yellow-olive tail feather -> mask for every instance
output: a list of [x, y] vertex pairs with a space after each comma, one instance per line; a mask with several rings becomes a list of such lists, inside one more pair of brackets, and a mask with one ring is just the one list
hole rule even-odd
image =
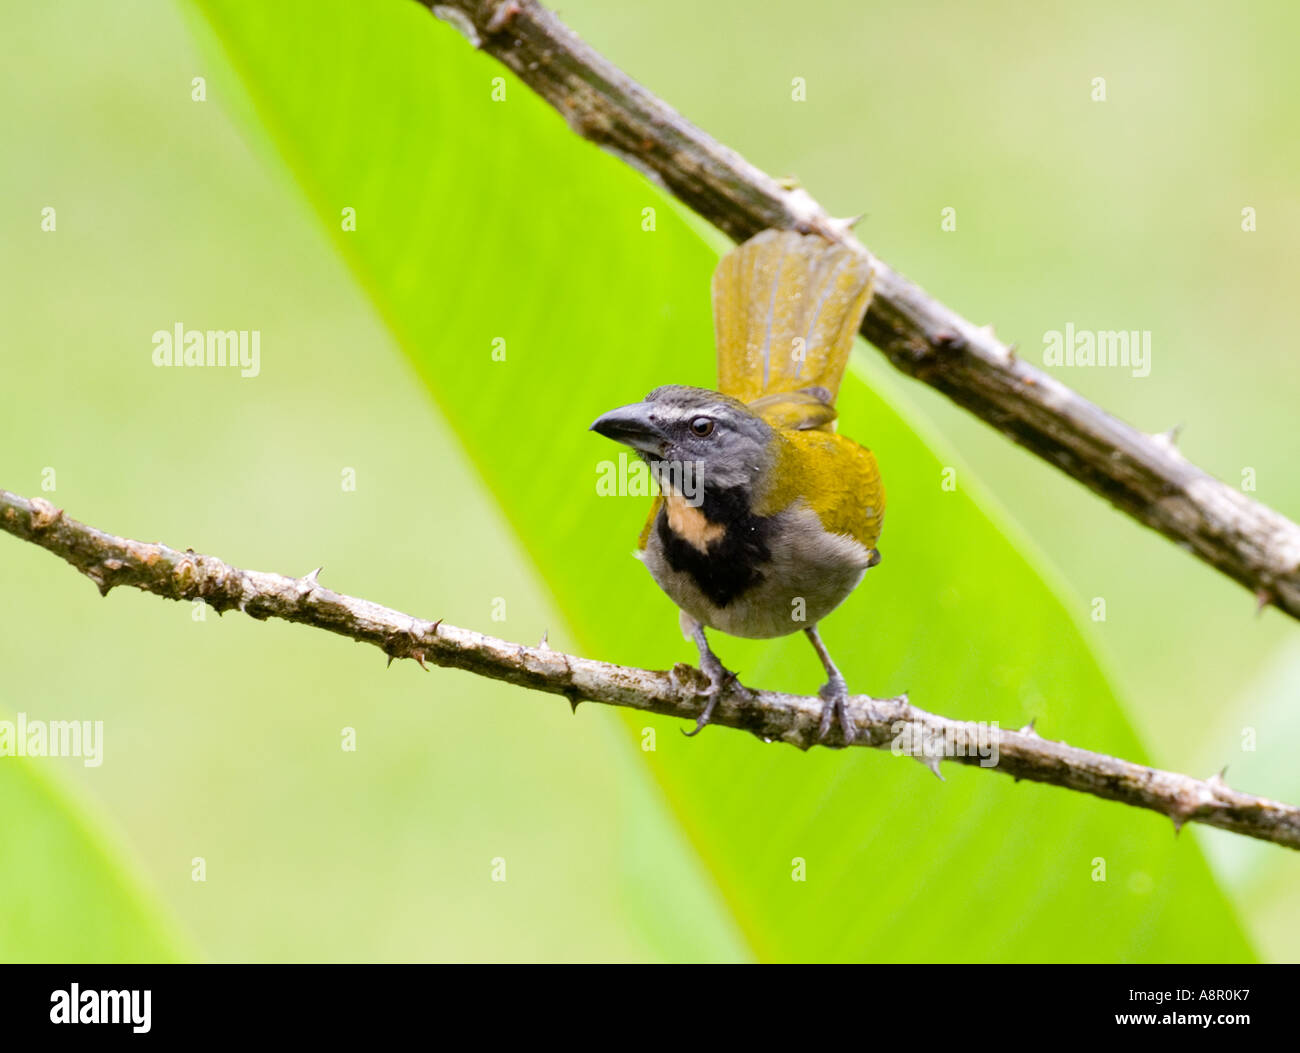
[[712, 285], [720, 390], [752, 405], [767, 419], [776, 417], [784, 427], [829, 429], [834, 412], [810, 411], [809, 400], [779, 398], [783, 393], [808, 392], [824, 407], [833, 406], [851, 349], [872, 294], [872, 272], [868, 258], [844, 245], [830, 242], [817, 235], [767, 229], [724, 256], [715, 272]]

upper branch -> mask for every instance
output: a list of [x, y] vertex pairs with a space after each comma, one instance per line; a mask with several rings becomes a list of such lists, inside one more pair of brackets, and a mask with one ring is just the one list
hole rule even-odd
[[[0, 529], [55, 553], [91, 579], [105, 596], [115, 586], [126, 585], [175, 600], [202, 600], [220, 612], [235, 608], [260, 621], [274, 617], [311, 626], [374, 645], [392, 658], [411, 658], [566, 697], [574, 706], [586, 699], [694, 721], [703, 707], [704, 676], [685, 664], [665, 672], [618, 666], [558, 653], [543, 645], [530, 648], [436, 621], [424, 620], [324, 588], [317, 580], [319, 570], [299, 578], [239, 569], [215, 557], [112, 536], [72, 519], [46, 501], [0, 490]], [[1165, 814], [1179, 827], [1186, 821], [1199, 822], [1296, 849], [1300, 847], [1300, 808], [1232, 790], [1218, 776], [1203, 780], [1155, 769], [1043, 739], [1030, 728], [1013, 733], [991, 725], [953, 720], [917, 709], [904, 697], [883, 699], [855, 695], [848, 704], [856, 744], [889, 749], [921, 760], [937, 773], [940, 758], [994, 769], [1021, 779], [1047, 783]], [[759, 690], [746, 697], [730, 689], [718, 701], [711, 723], [748, 731], [764, 741], [782, 741], [805, 749], [815, 742], [822, 709], [822, 700]], [[832, 726], [826, 744], [843, 746], [840, 729]]]
[[[1300, 526], [1191, 464], [1163, 437], [1149, 435], [1113, 417], [1048, 374], [1023, 361], [989, 329], [976, 326], [876, 259], [875, 293], [861, 331], [901, 371], [928, 383], [1009, 437], [1254, 592], [1258, 600], [1300, 619]], [[618, 155], [738, 242], [768, 227], [814, 231], [870, 254], [848, 234], [849, 223], [832, 219], [807, 192], [781, 183], [718, 143], [582, 42], [554, 15], [533, 0], [420, 0], [442, 18], [457, 25], [476, 46], [491, 53], [558, 110], [577, 133]]]

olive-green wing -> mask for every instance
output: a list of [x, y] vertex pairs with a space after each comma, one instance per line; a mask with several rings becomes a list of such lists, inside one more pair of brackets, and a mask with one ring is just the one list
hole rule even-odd
[[639, 535], [637, 547], [639, 551], [645, 551], [654, 526], [664, 502], [663, 496], [659, 495], [653, 499], [647, 520]]
[[875, 549], [882, 530], [886, 498], [876, 459], [870, 450], [843, 436], [818, 430], [782, 431], [776, 470], [769, 475], [775, 483], [764, 495], [757, 510], [760, 515], [769, 515], [786, 508], [801, 497], [813, 508], [825, 529], [833, 533], [849, 535], [869, 549]]

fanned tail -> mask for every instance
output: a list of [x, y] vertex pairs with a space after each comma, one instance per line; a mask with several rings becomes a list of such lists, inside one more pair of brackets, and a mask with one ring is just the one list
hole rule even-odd
[[[815, 402], [825, 407], [833, 406], [855, 337], [872, 295], [872, 273], [869, 261], [846, 246], [813, 235], [767, 229], [724, 256], [715, 272], [712, 285], [720, 390], [750, 404], [761, 400], [759, 407], [765, 417], [771, 414], [797, 421], [805, 420], [801, 404]], [[833, 415], [818, 411], [797, 427], [828, 427]], [[780, 399], [778, 394], [806, 392], [812, 399]]]

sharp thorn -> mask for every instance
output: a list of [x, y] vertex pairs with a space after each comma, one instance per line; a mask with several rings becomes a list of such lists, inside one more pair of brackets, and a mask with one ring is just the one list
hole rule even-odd
[[937, 756], [923, 754], [919, 755], [913, 754], [915, 759], [934, 774], [941, 782], [947, 782], [940, 770], [940, 758]]
[[1265, 608], [1274, 602], [1274, 597], [1268, 589], [1262, 587], [1257, 589], [1255, 594], [1256, 602], [1256, 617], [1260, 616]]

